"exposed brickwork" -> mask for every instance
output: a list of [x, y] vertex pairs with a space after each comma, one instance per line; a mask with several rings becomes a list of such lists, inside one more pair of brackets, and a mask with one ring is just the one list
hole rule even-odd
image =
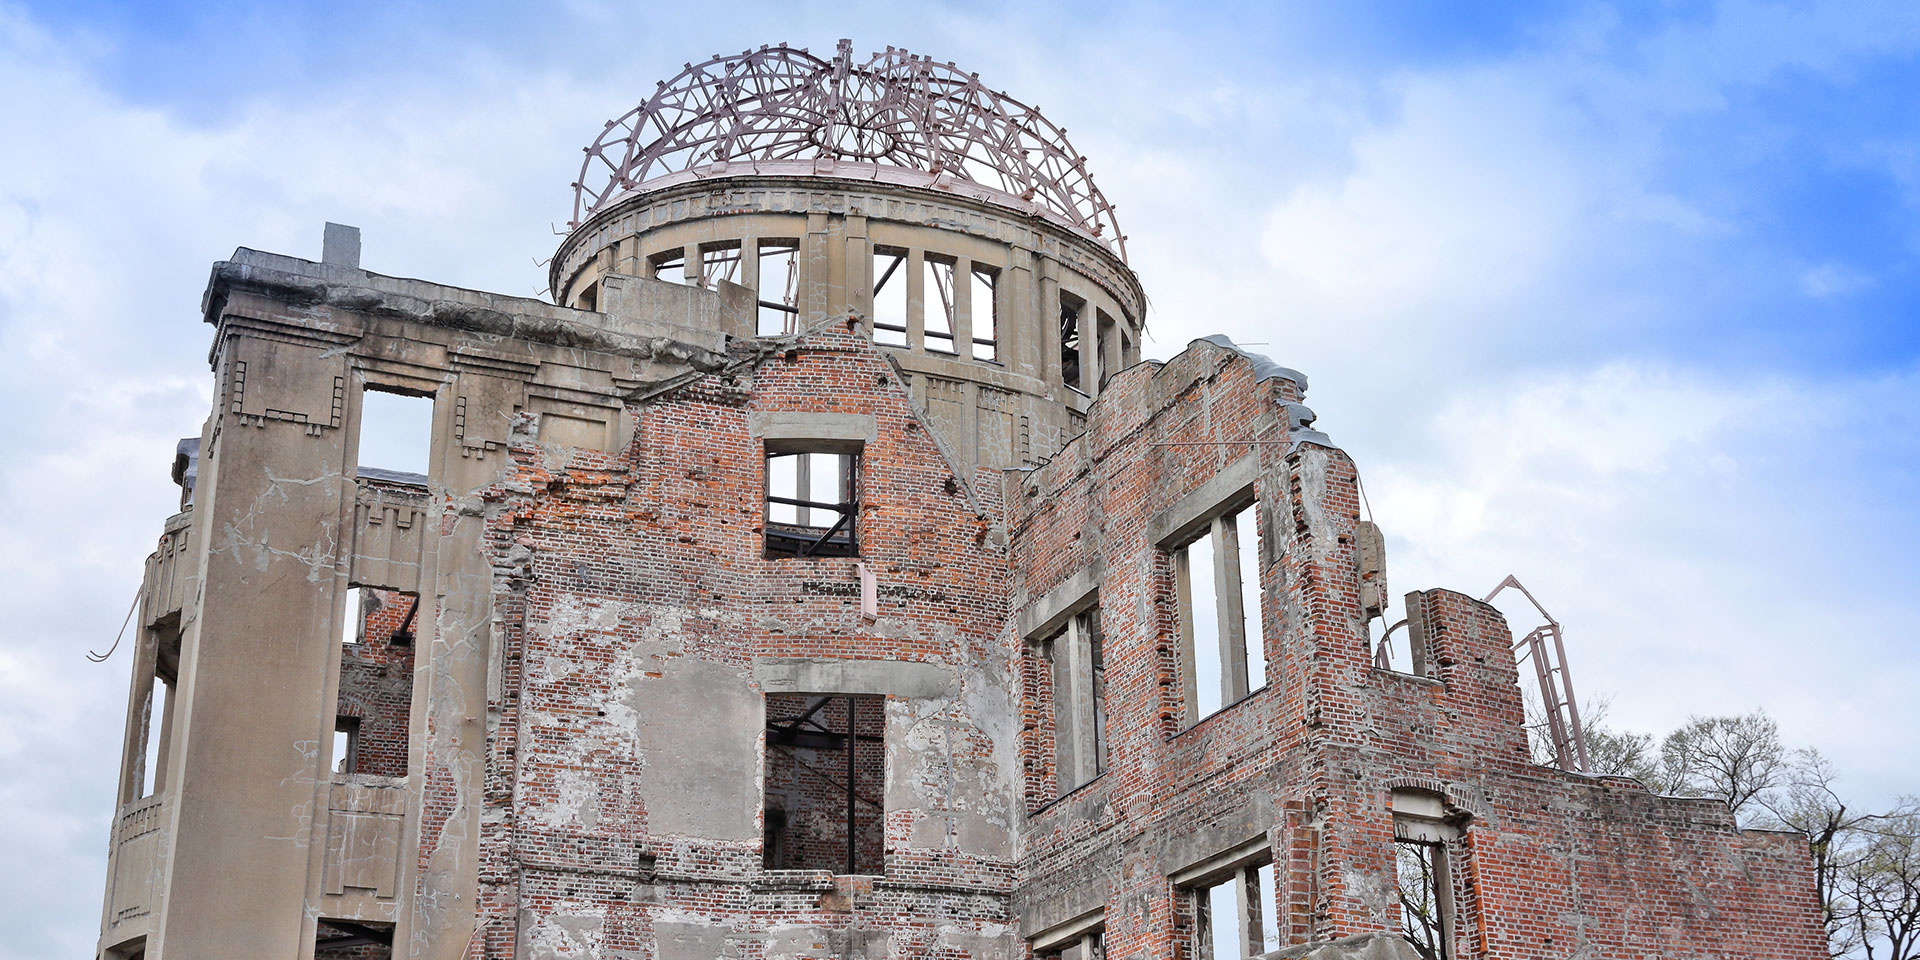
[[[186, 838], [165, 857], [167, 898], [112, 880], [103, 950], [117, 950], [154, 930], [142, 911], [159, 902], [184, 957], [228, 936], [266, 937], [296, 953], [324, 917], [392, 925], [409, 955], [448, 958], [995, 959], [1031, 956], [1037, 934], [1055, 951], [1097, 929], [1114, 960], [1195, 957], [1195, 890], [1271, 861], [1279, 941], [1396, 945], [1395, 835], [1421, 810], [1447, 852], [1456, 957], [1817, 958], [1823, 947], [1805, 847], [1788, 836], [1743, 832], [1713, 803], [1653, 797], [1632, 781], [1575, 776], [1528, 763], [1511, 632], [1493, 607], [1442, 589], [1409, 594], [1407, 639], [1424, 651], [1427, 677], [1374, 669], [1357, 568], [1360, 499], [1354, 465], [1320, 433], [1289, 434], [1304, 387], [1211, 342], [1113, 374], [1096, 402], [1067, 396], [1049, 416], [1078, 428], [1043, 465], [982, 469], [1010, 414], [980, 396], [1025, 377], [1015, 359], [1047, 341], [1004, 326], [1007, 363], [964, 380], [907, 371], [927, 358], [876, 348], [855, 312], [783, 338], [707, 335], [653, 319], [503, 301], [252, 254], [216, 278], [219, 357], [252, 357], [210, 425], [195, 524], [203, 601], [180, 599], [191, 733], [178, 733], [185, 781], [159, 800], [125, 795], [113, 855], [137, 875], [164, 846], [156, 822]], [[1263, 685], [1192, 721], [1176, 550], [1217, 511], [1244, 507], [1238, 534], [1253, 553]], [[339, 470], [354, 455], [334, 425], [245, 413], [334, 409], [349, 379], [435, 396], [437, 435], [428, 488], [390, 497]], [[768, 556], [766, 453], [859, 453], [858, 557]], [[1046, 643], [1063, 621], [1091, 614], [1104, 644], [1106, 772], [1067, 791], [1055, 731], [1085, 731], [1091, 707], [1061, 702], [1086, 674]], [[356, 779], [335, 777], [310, 747], [337, 715], [361, 719]], [[834, 743], [857, 697], [855, 870], [845, 871], [843, 754]], [[372, 582], [360, 643], [339, 643], [339, 589]], [[835, 250], [863, 251], [864, 233], [829, 238], [808, 230], [835, 286], [858, 286]], [[831, 696], [811, 740], [770, 738], [766, 728]], [[628, 291], [694, 309], [738, 294], [655, 286]], [[1045, 284], [1011, 267], [1005, 285], [1051, 305]], [[239, 819], [255, 857], [232, 857], [219, 830]], [[232, 802], [239, 782], [279, 798], [273, 811]], [[769, 807], [788, 815], [782, 850], [768, 856]], [[331, 559], [258, 544], [342, 544]], [[253, 902], [245, 929], [227, 926], [226, 902]], [[411, 643], [395, 640], [414, 598], [423, 596]], [[863, 575], [874, 579], [875, 610], [863, 612]]]
[[400, 777], [407, 774], [414, 672], [414, 645], [410, 636], [401, 634], [416, 598], [395, 592], [369, 589], [362, 592], [365, 598], [359, 642], [342, 644], [338, 716], [358, 719], [358, 733], [354, 768], [347, 773]]
[[[1280, 436], [1279, 403], [1300, 399], [1291, 380], [1253, 381], [1251, 365], [1212, 345], [1197, 345], [1159, 369], [1138, 367], [1116, 379], [1089, 420], [1089, 432], [1047, 466], [1008, 488], [1015, 589], [1035, 597], [1099, 557], [1106, 572], [1100, 590], [1110, 689], [1111, 770], [1091, 784], [1033, 814], [1024, 834], [1019, 909], [1054, 912], [1026, 924], [1030, 930], [1104, 903], [1108, 957], [1192, 957], [1192, 901], [1167, 878], [1196, 861], [1262, 836], [1278, 874], [1275, 908], [1285, 943], [1397, 929], [1391, 794], [1397, 787], [1441, 794], [1465, 838], [1451, 845], [1458, 956], [1595, 956], [1818, 957], [1822, 948], [1806, 850], [1786, 836], [1737, 831], [1723, 806], [1655, 797], [1631, 781], [1574, 777], [1528, 763], [1511, 633], [1495, 609], [1453, 592], [1411, 594], [1413, 629], [1427, 646], [1430, 678], [1375, 671], [1369, 658], [1353, 552], [1360, 509], [1353, 465], [1338, 451], [1315, 444], [1244, 444]], [[1170, 554], [1147, 541], [1152, 517], [1241, 456], [1256, 456], [1266, 687], [1187, 727]], [[1043, 705], [1027, 706], [1035, 734], [1021, 738], [1029, 794], [1047, 789]], [[1046, 696], [1031, 649], [1022, 669], [1029, 695]]]

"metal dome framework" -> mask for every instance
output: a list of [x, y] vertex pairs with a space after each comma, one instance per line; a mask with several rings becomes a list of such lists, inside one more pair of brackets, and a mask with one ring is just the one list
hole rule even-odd
[[642, 104], [608, 124], [585, 153], [569, 228], [574, 229], [626, 193], [663, 176], [738, 162], [829, 160], [901, 168], [924, 173], [932, 186], [949, 177], [996, 190], [1109, 246], [1124, 262], [1125, 242], [1108, 202], [1065, 137], [1065, 131], [1022, 102], [983, 86], [976, 75], [891, 47], [861, 64], [853, 64], [850, 40], [840, 40], [834, 61], [824, 61], [802, 49], [780, 45], [688, 65]]

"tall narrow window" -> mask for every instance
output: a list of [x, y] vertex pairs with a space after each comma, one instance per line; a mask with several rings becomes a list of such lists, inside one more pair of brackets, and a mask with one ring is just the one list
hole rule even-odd
[[337, 716], [343, 719], [336, 729], [335, 772], [394, 777], [406, 776], [409, 766], [415, 654], [414, 638], [421, 615], [418, 595], [369, 587], [356, 587], [349, 591], [340, 657]]
[[952, 354], [956, 352], [954, 337], [954, 298], [955, 264], [928, 257], [924, 262], [925, 278], [923, 301], [923, 337], [927, 350]]
[[766, 459], [767, 481], [765, 539], [767, 556], [858, 556], [857, 530], [859, 457], [857, 453], [802, 449], [784, 450], [769, 449]]
[[741, 251], [740, 241], [725, 241], [718, 243], [701, 245], [700, 250], [702, 263], [701, 286], [711, 288], [721, 281], [738, 283], [740, 279]]
[[895, 346], [908, 346], [907, 306], [908, 290], [907, 250], [881, 247], [874, 251], [872, 268], [875, 279], [873, 293], [874, 306], [873, 311], [874, 338], [876, 343]]
[[789, 239], [763, 239], [757, 242], [758, 313], [757, 333], [760, 337], [792, 333], [796, 331], [798, 280], [797, 263], [798, 241]]
[[1275, 871], [1269, 862], [1247, 862], [1196, 883], [1187, 890], [1194, 918], [1193, 933], [1194, 955], [1202, 960], [1241, 960], [1255, 957], [1280, 948], [1276, 907]]
[[1103, 391], [1113, 375], [1121, 370], [1118, 327], [1114, 320], [1103, 311], [1096, 311], [1098, 323], [1096, 344], [1099, 370], [1099, 386]]
[[1081, 372], [1080, 338], [1082, 329], [1081, 317], [1085, 309], [1085, 302], [1064, 293], [1060, 296], [1061, 314], [1059, 319], [1060, 331], [1060, 364], [1063, 384], [1085, 392]]
[[1395, 868], [1402, 936], [1427, 960], [1450, 960], [1455, 932], [1455, 909], [1450, 845], [1461, 838], [1460, 817], [1448, 818], [1442, 797], [1421, 790], [1397, 789], [1392, 792]]
[[1197, 722], [1266, 684], [1264, 629], [1261, 613], [1256, 512], [1252, 505], [1211, 518], [1198, 536], [1175, 550], [1175, 573], [1189, 722]]
[[1107, 763], [1106, 681], [1104, 651], [1099, 624], [1099, 609], [1095, 607], [1071, 617], [1066, 626], [1047, 643], [1047, 652], [1052, 661], [1056, 770], [1062, 794], [1090, 781], [1105, 771]]
[[160, 791], [166, 781], [163, 766], [167, 762], [171, 735], [174, 682], [164, 675], [156, 674], [152, 690], [145, 749], [142, 789], [139, 796], [149, 796]]
[[971, 271], [970, 312], [972, 337], [971, 354], [972, 358], [992, 361], [997, 359], [997, 328], [996, 273], [988, 268], [977, 266]]
[[332, 755], [335, 763], [334, 772], [348, 774], [356, 772], [358, 757], [360, 720], [356, 717], [341, 716], [336, 718], [333, 739]]
[[348, 645], [359, 643], [361, 639], [365, 613], [363, 588], [355, 586], [347, 590], [344, 612], [341, 621], [342, 625], [341, 642]]
[[763, 862], [767, 869], [827, 870], [841, 874], [879, 874], [883, 872], [885, 831], [885, 697], [865, 695], [801, 695], [769, 694], [766, 699], [763, 847]]
[[425, 483], [428, 475], [432, 440], [433, 398], [428, 395], [404, 394], [370, 386], [363, 392], [357, 463], [362, 477], [408, 483]]

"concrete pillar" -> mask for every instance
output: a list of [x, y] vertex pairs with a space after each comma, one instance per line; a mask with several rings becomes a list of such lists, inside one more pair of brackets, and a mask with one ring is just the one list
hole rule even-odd
[[909, 250], [907, 262], [904, 267], [907, 271], [907, 338], [912, 353], [922, 355], [926, 354], [925, 337], [925, 318], [926, 302], [924, 252], [917, 248]]
[[[302, 955], [311, 951], [312, 919], [293, 905], [305, 903], [311, 846], [307, 830], [289, 828], [289, 817], [311, 810], [330, 744], [317, 740], [322, 723], [330, 730], [336, 705], [326, 700], [329, 671], [337, 671], [336, 546], [341, 543], [348, 431], [326, 425], [327, 410], [313, 409], [314, 425], [226, 413], [209, 455], [203, 456], [196, 496], [199, 564], [203, 575], [200, 612], [183, 637], [178, 716], [182, 742], [169, 759], [171, 837], [168, 887], [149, 954], [212, 959]], [[245, 347], [247, 408], [301, 409], [299, 397], [316, 377], [330, 384], [346, 372], [344, 359], [321, 344], [260, 341], [241, 336], [228, 340], [219, 365], [231, 386], [235, 363]], [[270, 521], [257, 508], [271, 501]]]
[[956, 353], [963, 358], [972, 358], [974, 354], [972, 339], [971, 305], [972, 301], [972, 260], [963, 257], [956, 261], [953, 277], [953, 330]]
[[1080, 369], [1081, 391], [1091, 397], [1098, 396], [1101, 376], [1101, 369], [1099, 345], [1099, 310], [1090, 302], [1082, 306], [1078, 321], [1078, 342], [1081, 365]]
[[683, 247], [683, 273], [686, 283], [691, 286], [703, 286], [703, 274], [704, 266], [700, 249], [698, 244], [689, 243]]
[[1212, 522], [1214, 577], [1221, 664], [1222, 706], [1232, 703], [1249, 693], [1249, 679], [1237, 526], [1231, 514], [1214, 518]]
[[864, 336], [872, 337], [873, 292], [872, 288], [874, 280], [872, 246], [867, 236], [867, 217], [850, 214], [846, 219], [846, 237], [843, 247], [843, 269], [845, 277], [847, 308], [861, 316], [860, 328]]
[[1060, 361], [1060, 346], [1061, 338], [1059, 320], [1061, 312], [1059, 284], [1054, 272], [1056, 268], [1053, 260], [1041, 258], [1036, 271], [1039, 301], [1038, 305], [1039, 315], [1034, 325], [1039, 335], [1036, 348], [1038, 353], [1036, 374], [1049, 384], [1058, 385], [1063, 383]]
[[1032, 377], [1043, 377], [1039, 351], [1046, 315], [1037, 302], [1040, 294], [1036, 284], [1033, 252], [1024, 248], [1013, 247], [1007, 268], [1000, 275], [996, 284], [997, 308], [996, 337], [999, 341], [998, 356], [1010, 371]]

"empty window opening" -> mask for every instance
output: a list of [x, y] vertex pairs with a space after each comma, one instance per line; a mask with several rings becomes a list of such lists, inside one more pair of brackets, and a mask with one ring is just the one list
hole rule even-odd
[[996, 290], [997, 274], [989, 268], [975, 267], [972, 271], [972, 285], [970, 301], [971, 335], [972, 339], [971, 356], [976, 359], [997, 361], [997, 313]]
[[1048, 642], [1046, 652], [1052, 664], [1056, 769], [1061, 794], [1097, 778], [1107, 767], [1106, 676], [1098, 607], [1074, 615], [1063, 629]]
[[1096, 347], [1098, 352], [1099, 384], [1100, 389], [1104, 390], [1111, 377], [1121, 369], [1118, 325], [1103, 311], [1096, 311], [1098, 322]]
[[1395, 873], [1403, 937], [1427, 960], [1449, 960], [1452, 954], [1452, 942], [1455, 932], [1455, 908], [1450, 845], [1462, 838], [1460, 816], [1449, 820], [1443, 797], [1426, 791], [1398, 788], [1392, 792]]
[[727, 241], [715, 244], [701, 245], [700, 250], [702, 262], [701, 286], [711, 288], [723, 281], [739, 284], [740, 280], [741, 246], [739, 241]]
[[855, 453], [769, 450], [766, 459], [767, 481], [766, 506], [766, 549], [768, 556], [858, 556], [857, 528], [859, 456]]
[[362, 587], [350, 587], [347, 592], [342, 623], [341, 640], [343, 644], [354, 644], [361, 641], [365, 612], [364, 605], [366, 598]]
[[1230, 875], [1192, 889], [1190, 894], [1195, 918], [1194, 929], [1195, 955], [1202, 960], [1238, 960], [1255, 957], [1280, 948], [1276, 908], [1274, 867], [1269, 864], [1239, 866]]
[[1036, 960], [1105, 960], [1104, 931], [1097, 929], [1081, 935], [1064, 945], [1036, 951], [1035, 956]]
[[143, 755], [142, 781], [139, 797], [150, 796], [163, 790], [165, 785], [165, 766], [168, 762], [173, 722], [174, 681], [165, 675], [157, 675], [151, 691]]
[[1185, 664], [1189, 722], [1196, 722], [1266, 685], [1264, 630], [1261, 614], [1256, 509], [1253, 505], [1214, 517], [1200, 535], [1177, 550], [1174, 558], [1183, 660]]
[[908, 345], [907, 308], [908, 289], [906, 265], [908, 261], [908, 253], [902, 249], [876, 248], [873, 258], [874, 287], [873, 292], [873, 321], [875, 343], [902, 347]]
[[[336, 725], [335, 773], [402, 777], [408, 773], [414, 684], [415, 636], [421, 615], [419, 596], [366, 586], [350, 589], [340, 652], [340, 677], [336, 714], [346, 726]], [[349, 735], [348, 742], [341, 739], [343, 731]]]
[[649, 277], [663, 282], [678, 283], [687, 283], [684, 250], [676, 249], [655, 255], [649, 259]]
[[1067, 386], [1084, 390], [1081, 373], [1080, 335], [1081, 329], [1081, 318], [1085, 305], [1083, 301], [1063, 293], [1060, 298], [1061, 310], [1060, 321], [1060, 365], [1063, 383]]
[[766, 699], [766, 747], [763, 858], [767, 869], [825, 870], [845, 874], [882, 874], [884, 866], [885, 818], [885, 697], [769, 694]]
[[1259, 542], [1255, 509], [1250, 506], [1232, 516], [1238, 550], [1237, 567], [1240, 592], [1240, 610], [1243, 618], [1244, 642], [1247, 649], [1246, 664], [1249, 691], [1266, 686], [1266, 658], [1264, 652], [1264, 628], [1258, 552]]
[[419, 484], [426, 483], [431, 453], [434, 401], [431, 395], [403, 394], [369, 386], [362, 395], [358, 456], [358, 473], [364, 478]]
[[393, 924], [387, 923], [352, 921], [321, 917], [316, 923], [314, 960], [388, 960], [392, 955]]
[[1396, 876], [1403, 926], [1403, 935], [1421, 956], [1433, 960], [1447, 960], [1449, 953], [1447, 893], [1450, 886], [1444, 845], [1432, 842], [1395, 839]]
[[797, 330], [797, 264], [798, 240], [764, 239], [758, 242], [757, 257], [757, 294], [758, 306], [757, 335], [764, 336], [790, 334]]
[[334, 759], [334, 773], [349, 774], [355, 772], [358, 760], [359, 732], [360, 724], [358, 718], [341, 716], [336, 718], [331, 755]]
[[923, 338], [927, 350], [952, 354], [956, 352], [954, 337], [954, 263], [941, 261], [928, 257], [925, 261], [925, 281], [923, 299]]

